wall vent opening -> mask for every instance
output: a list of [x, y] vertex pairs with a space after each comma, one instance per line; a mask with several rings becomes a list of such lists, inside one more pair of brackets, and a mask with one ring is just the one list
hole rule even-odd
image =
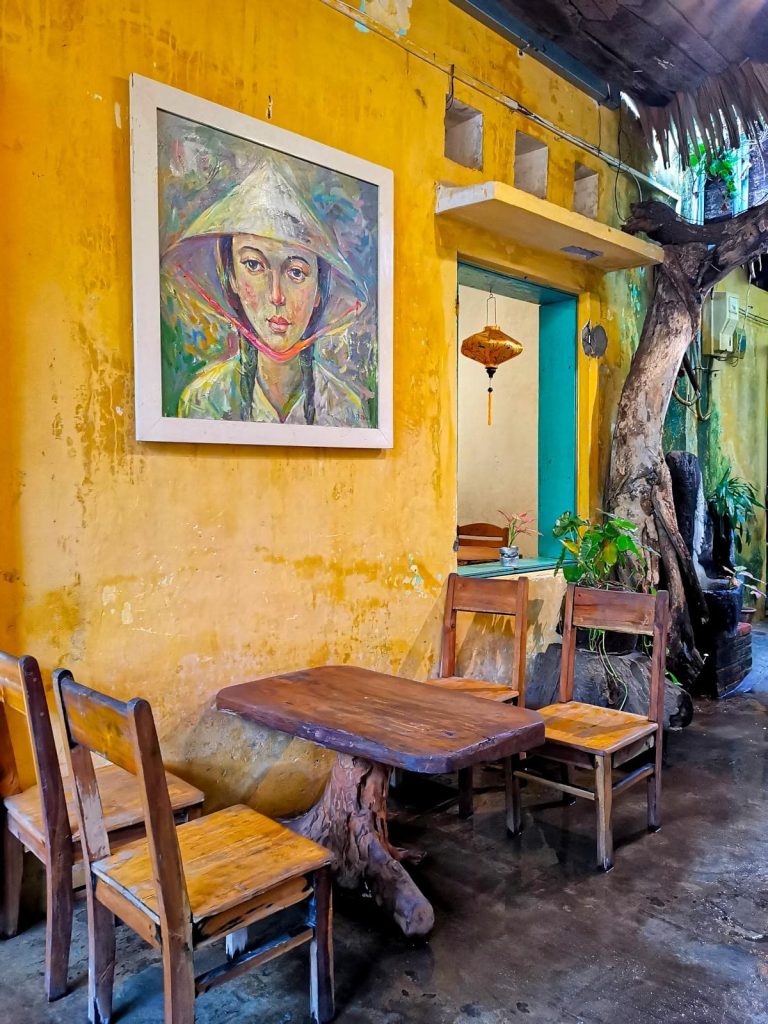
[[445, 112], [445, 156], [457, 163], [473, 169], [483, 169], [483, 113], [470, 106], [451, 98]]
[[574, 183], [573, 211], [595, 219], [598, 213], [599, 183], [599, 176], [598, 172], [578, 162], [575, 164]]
[[516, 187], [541, 198], [546, 198], [547, 190], [548, 166], [549, 150], [547, 145], [539, 140], [521, 131], [517, 131], [515, 141], [514, 174], [514, 183]]

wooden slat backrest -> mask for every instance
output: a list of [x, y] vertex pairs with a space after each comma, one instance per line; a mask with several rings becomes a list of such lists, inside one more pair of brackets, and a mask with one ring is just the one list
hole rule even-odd
[[442, 632], [442, 642], [439, 675], [443, 677], [454, 676], [456, 667], [456, 646], [457, 612], [466, 612], [515, 616], [511, 685], [519, 692], [518, 705], [524, 708], [527, 626], [528, 580], [525, 576], [512, 579], [474, 579], [451, 573], [448, 582]]
[[608, 590], [603, 591], [571, 585], [567, 587], [563, 618], [563, 634], [559, 696], [561, 703], [573, 700], [573, 694], [577, 627], [652, 636], [651, 675], [648, 719], [660, 723], [663, 719], [664, 701], [664, 681], [666, 669], [666, 649], [669, 618], [669, 599], [667, 591], [659, 591], [654, 595], [650, 595]]
[[18, 770], [7, 713], [10, 696], [14, 693], [17, 683], [20, 688], [18, 659], [0, 651], [0, 798], [17, 793], [20, 788]]
[[0, 652], [0, 695], [7, 706], [21, 713], [26, 715], [26, 706], [24, 700], [20, 672], [19, 659], [5, 652]]
[[89, 873], [92, 862], [109, 854], [109, 844], [91, 754], [97, 753], [138, 777], [164, 942], [191, 943], [191, 917], [173, 813], [158, 739], [150, 704], [142, 699], [121, 702], [75, 682], [68, 670], [59, 670], [53, 675], [67, 737], [81, 831], [84, 837], [84, 857]]
[[[60, 765], [57, 752], [49, 707], [40, 669], [36, 659], [27, 655], [19, 659], [0, 651], [0, 683], [2, 687], [3, 705], [22, 714], [25, 725], [24, 748], [28, 737], [30, 743], [35, 780], [40, 792], [46, 846], [51, 850], [53, 836], [59, 846], [70, 841], [71, 837]], [[8, 795], [21, 789], [18, 766], [15, 762], [11, 731], [3, 713], [2, 731], [6, 742], [2, 743], [7, 753], [0, 755], [0, 795]]]
[[32, 740], [32, 750], [38, 787], [40, 791], [47, 850], [60, 849], [71, 842], [71, 833], [60, 764], [56, 747], [52, 721], [46, 693], [38, 663], [32, 656], [24, 656], [18, 662], [29, 729]]
[[605, 629], [614, 632], [651, 635], [653, 631], [656, 602], [654, 595], [613, 590], [601, 590], [575, 586], [574, 591], [574, 599], [572, 613], [572, 624], [577, 627]]
[[67, 670], [58, 670], [56, 677], [60, 678], [63, 708], [66, 713], [66, 737], [70, 748], [75, 744], [81, 745], [134, 775], [139, 774], [132, 728], [132, 718], [128, 705], [104, 694], [76, 683]]
[[458, 544], [465, 546], [473, 546], [498, 547], [505, 544], [507, 537], [507, 531], [505, 527], [487, 523], [473, 523], [458, 526], [457, 531]]

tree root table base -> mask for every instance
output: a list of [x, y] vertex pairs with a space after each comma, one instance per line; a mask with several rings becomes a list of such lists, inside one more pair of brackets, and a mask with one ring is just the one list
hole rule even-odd
[[285, 823], [295, 831], [321, 844], [332, 852], [334, 859], [333, 867], [337, 884], [348, 889], [368, 888], [378, 905], [391, 915], [406, 936], [425, 936], [433, 929], [434, 909], [402, 865], [405, 860], [418, 861], [422, 856], [393, 847], [388, 837], [387, 802], [391, 769], [358, 756], [339, 753], [321, 800], [302, 816]]

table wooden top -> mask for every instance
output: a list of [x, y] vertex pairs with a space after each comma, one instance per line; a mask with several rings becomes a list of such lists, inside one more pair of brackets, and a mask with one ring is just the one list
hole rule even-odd
[[448, 772], [534, 748], [544, 741], [544, 721], [537, 712], [435, 687], [415, 681], [352, 666], [326, 666], [266, 678], [221, 689], [217, 696], [217, 708], [332, 749], [394, 767], [430, 774]]
[[457, 558], [458, 562], [470, 563], [493, 562], [500, 562], [499, 547], [463, 545], [459, 545], [457, 552]]

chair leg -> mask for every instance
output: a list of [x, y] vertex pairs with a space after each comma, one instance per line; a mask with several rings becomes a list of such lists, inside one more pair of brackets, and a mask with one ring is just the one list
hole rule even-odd
[[110, 1024], [112, 1009], [112, 998], [115, 963], [115, 920], [113, 914], [102, 904], [97, 901], [89, 890], [88, 895], [88, 941], [89, 959], [88, 982], [88, 1017], [90, 1024]]
[[472, 767], [458, 770], [459, 805], [458, 812], [460, 818], [468, 818], [472, 816], [474, 809], [474, 787], [473, 779], [474, 775]]
[[316, 873], [314, 883], [314, 935], [310, 949], [310, 967], [311, 971], [310, 992], [310, 1005], [313, 1024], [325, 1024], [333, 1019], [335, 1012], [332, 922], [332, 894], [330, 870], [326, 867]]
[[507, 833], [513, 836], [518, 835], [522, 832], [522, 812], [520, 790], [520, 779], [514, 774], [519, 767], [519, 757], [509, 757], [504, 759], [506, 821]]
[[[571, 770], [569, 765], [563, 763], [559, 766], [560, 770], [560, 782], [569, 785], [571, 784]], [[573, 806], [576, 802], [576, 798], [567, 792], [563, 792], [562, 795], [561, 802], [563, 806]]]
[[195, 986], [194, 965], [191, 938], [187, 941], [181, 936], [166, 936], [163, 947], [164, 1011], [164, 1024], [194, 1024], [195, 1014]]
[[596, 786], [597, 848], [597, 858], [598, 868], [608, 872], [613, 866], [612, 796], [612, 755], [597, 755], [595, 761]]
[[23, 845], [10, 831], [6, 820], [3, 826], [2, 854], [3, 869], [2, 914], [0, 921], [0, 930], [5, 938], [17, 935], [21, 898], [24, 849]]
[[657, 735], [654, 747], [654, 774], [647, 779], [648, 827], [650, 831], [658, 831], [661, 826], [661, 793], [662, 771], [663, 743]]
[[46, 886], [47, 908], [45, 976], [46, 993], [48, 1000], [52, 1001], [64, 995], [67, 991], [68, 969], [72, 930], [74, 903], [74, 895], [72, 885], [72, 854], [71, 841], [67, 840], [67, 848], [58, 856], [51, 856], [46, 867]]

